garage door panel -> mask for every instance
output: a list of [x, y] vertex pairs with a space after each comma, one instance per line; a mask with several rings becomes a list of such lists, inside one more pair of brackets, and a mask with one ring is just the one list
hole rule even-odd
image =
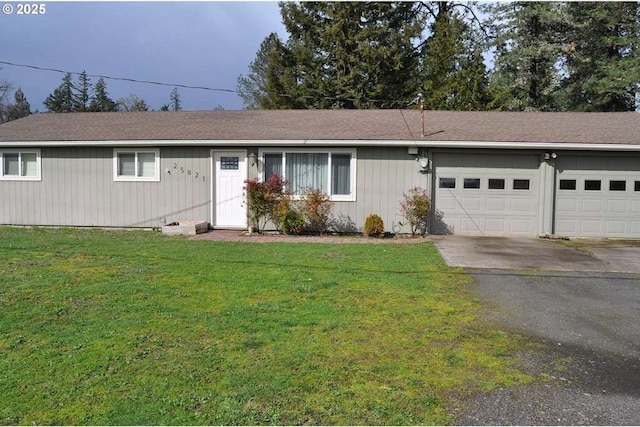
[[485, 221], [485, 227], [487, 232], [496, 233], [502, 233], [506, 232], [505, 218], [487, 218]]
[[587, 235], [600, 235], [602, 232], [602, 221], [598, 219], [582, 219], [580, 222], [580, 230], [582, 234]]
[[510, 223], [509, 229], [516, 233], [527, 234], [534, 232], [531, 228], [531, 221], [527, 219], [513, 218], [509, 220], [509, 225]]
[[487, 205], [485, 209], [489, 212], [494, 213], [492, 214], [499, 213], [503, 213], [503, 214], [507, 212], [507, 201], [505, 197], [498, 198], [496, 197], [486, 198]]
[[480, 228], [482, 231], [485, 227], [485, 222], [483, 218], [462, 218], [460, 222], [461, 226], [460, 231], [464, 233], [476, 233]]
[[577, 220], [573, 219], [558, 219], [557, 222], [557, 229], [559, 230], [563, 230], [564, 233], [576, 234], [577, 230]]
[[602, 200], [583, 200], [582, 203], [582, 211], [586, 213], [602, 213], [603, 209], [602, 208]]
[[[558, 182], [576, 180], [575, 189], [560, 189], [558, 184], [556, 191], [555, 233], [568, 236], [623, 237], [636, 238], [640, 237], [640, 213], [640, 191], [635, 191], [635, 182], [640, 180], [640, 156], [633, 154], [621, 156], [609, 155], [587, 156], [574, 156], [567, 154], [558, 157]], [[592, 187], [599, 181], [601, 185], [590, 191], [584, 188]]]
[[[435, 185], [434, 207], [443, 213], [443, 222], [456, 225], [453, 232], [457, 234], [494, 235], [535, 235], [538, 230], [538, 208], [540, 155], [527, 154], [499, 155], [438, 153], [433, 160]], [[455, 188], [439, 188], [440, 178], [455, 179]], [[514, 188], [514, 179], [528, 184], [529, 189], [519, 190]], [[480, 183], [480, 188], [464, 188], [465, 178], [468, 185]]]
[[518, 212], [529, 212], [535, 208], [532, 204], [532, 200], [530, 199], [520, 199], [512, 198], [514, 199], [510, 199], [510, 205], [511, 211]]
[[622, 221], [607, 221], [606, 224], [605, 230], [607, 234], [621, 234], [625, 232], [625, 221], [621, 220]]
[[557, 208], [556, 208], [558, 213], [576, 213], [578, 210], [577, 205], [578, 207], [577, 200], [573, 199], [559, 199], [557, 202]]
[[462, 197], [462, 199], [461, 200], [465, 210], [470, 211], [482, 212], [483, 210], [483, 201], [481, 198], [477, 197]]
[[608, 200], [607, 202], [607, 206], [606, 213], [609, 214], [620, 214], [624, 215], [627, 214], [627, 208], [628, 204], [626, 200]]

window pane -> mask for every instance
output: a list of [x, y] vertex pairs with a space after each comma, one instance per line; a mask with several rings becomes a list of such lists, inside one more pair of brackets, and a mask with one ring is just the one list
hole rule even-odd
[[597, 191], [601, 190], [601, 181], [599, 180], [585, 180], [584, 189], [587, 191]]
[[220, 162], [220, 164], [221, 170], [239, 170], [239, 157], [221, 157]]
[[19, 153], [4, 153], [3, 156], [4, 161], [3, 162], [3, 175], [18, 176], [19, 174]]
[[488, 188], [491, 189], [504, 189], [505, 187], [505, 180], [503, 179], [489, 179], [488, 182]]
[[626, 191], [626, 181], [620, 180], [611, 180], [609, 183], [609, 190], [612, 191]]
[[347, 195], [351, 194], [350, 185], [350, 178], [351, 176], [350, 172], [351, 154], [332, 154], [332, 195]]
[[530, 180], [528, 179], [514, 179], [513, 182], [513, 189], [516, 190], [529, 190], [530, 188]]
[[155, 177], [155, 153], [138, 153], [138, 176], [143, 177]]
[[455, 178], [439, 178], [439, 188], [455, 188], [456, 180]]
[[37, 176], [37, 157], [36, 153], [21, 153], [21, 176], [33, 177]]
[[118, 176], [135, 176], [135, 153], [118, 153]]
[[575, 190], [576, 188], [576, 180], [560, 180], [559, 185], [559, 189], [562, 190]]
[[634, 191], [640, 191], [640, 181], [635, 181], [634, 186]]
[[327, 192], [328, 164], [328, 153], [286, 153], [286, 178], [293, 194], [300, 195], [306, 188], [318, 189], [324, 192]]
[[264, 166], [265, 180], [267, 180], [273, 175], [277, 175], [282, 177], [282, 153], [268, 153], [264, 155]]
[[472, 178], [465, 178], [464, 181], [464, 188], [467, 189], [479, 189], [480, 187], [480, 179]]

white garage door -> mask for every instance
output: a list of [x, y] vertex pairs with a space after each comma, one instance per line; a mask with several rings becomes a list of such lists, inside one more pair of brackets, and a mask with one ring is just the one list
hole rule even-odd
[[561, 235], [583, 237], [640, 237], [640, 157], [635, 154], [623, 157], [603, 156], [584, 156], [578, 157], [567, 154], [559, 156], [557, 163], [558, 174], [556, 188], [556, 234]]
[[534, 235], [538, 233], [540, 213], [540, 156], [517, 154], [508, 155], [464, 154], [435, 153], [433, 158], [435, 187], [435, 220], [432, 226], [432, 232], [474, 235]]

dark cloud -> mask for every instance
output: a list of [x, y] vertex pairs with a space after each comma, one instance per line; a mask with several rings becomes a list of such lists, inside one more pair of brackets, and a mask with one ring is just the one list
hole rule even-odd
[[[15, 11], [9, 15], [0, 14], [0, 38], [3, 42], [0, 60], [10, 62], [78, 72], [85, 70], [92, 74], [234, 90], [238, 76], [247, 72], [249, 63], [253, 60], [261, 42], [271, 32], [277, 32], [286, 39], [277, 2], [47, 2], [45, 15], [17, 15]], [[0, 80], [6, 80], [23, 89], [33, 109], [45, 110], [42, 102], [61, 82], [62, 74], [35, 70], [0, 64]], [[168, 102], [172, 87], [166, 87], [107, 80], [109, 95], [115, 99], [133, 94], [145, 99], [151, 108], [157, 109]], [[226, 109], [239, 109], [243, 106], [236, 94], [180, 88], [184, 110], [210, 109], [220, 105]]]

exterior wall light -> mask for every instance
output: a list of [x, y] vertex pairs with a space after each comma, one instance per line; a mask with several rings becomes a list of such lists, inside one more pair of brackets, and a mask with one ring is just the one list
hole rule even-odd
[[249, 163], [252, 167], [256, 165], [257, 161], [257, 156], [255, 152], [251, 152], [248, 156]]

